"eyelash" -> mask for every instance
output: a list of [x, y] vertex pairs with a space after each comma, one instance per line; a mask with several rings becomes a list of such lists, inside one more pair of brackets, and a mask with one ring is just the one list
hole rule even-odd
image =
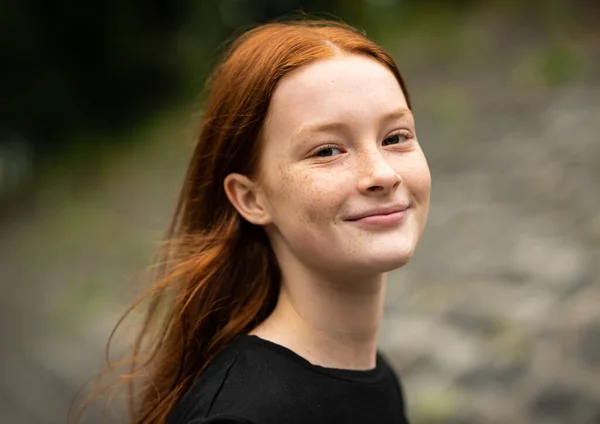
[[[403, 137], [407, 140], [403, 140], [405, 141], [409, 140], [411, 137], [411, 136], [410, 132], [406, 131], [399, 131], [396, 133], [392, 134], [385, 139], [384, 138], [384, 142], [389, 139], [393, 137]], [[400, 144], [401, 142], [397, 143]]]
[[[411, 137], [411, 133], [407, 131], [399, 131], [396, 133], [392, 134], [384, 139], [384, 142], [389, 139], [393, 137], [404, 137], [407, 139], [403, 141], [408, 141]], [[319, 153], [329, 149], [336, 149], [341, 150], [339, 146], [334, 144], [329, 144], [321, 146], [317, 151], [314, 152], [313, 156], [318, 157], [319, 157]], [[403, 142], [401, 141], [397, 143], [395, 144], [400, 144]], [[324, 156], [322, 157], [326, 157], [328, 156]]]
[[[339, 147], [339, 146], [333, 144], [329, 144], [327, 145], [322, 146], [312, 155], [318, 157], [319, 157], [319, 153], [320, 153], [329, 149], [336, 149], [341, 150]], [[324, 157], [326, 157], [325, 155]]]

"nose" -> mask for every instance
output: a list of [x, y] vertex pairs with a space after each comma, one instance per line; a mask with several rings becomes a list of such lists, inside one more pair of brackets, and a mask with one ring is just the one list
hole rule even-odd
[[387, 159], [383, 155], [378, 149], [371, 152], [366, 152], [358, 157], [358, 168], [360, 173], [359, 184], [359, 190], [364, 193], [381, 192], [386, 192], [396, 188], [401, 184], [402, 179], [398, 172], [391, 166]]

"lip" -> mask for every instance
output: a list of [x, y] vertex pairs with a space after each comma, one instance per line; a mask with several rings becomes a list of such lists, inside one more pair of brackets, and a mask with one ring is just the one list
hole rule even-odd
[[381, 207], [372, 209], [367, 211], [355, 214], [350, 216], [345, 219], [347, 221], [364, 221], [370, 219], [382, 218], [391, 217], [389, 218], [397, 217], [401, 215], [405, 215], [409, 207], [409, 204], [398, 204], [385, 207]]

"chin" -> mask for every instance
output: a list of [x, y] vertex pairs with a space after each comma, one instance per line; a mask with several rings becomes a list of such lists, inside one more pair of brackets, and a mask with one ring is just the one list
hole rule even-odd
[[360, 266], [361, 270], [356, 272], [365, 271], [370, 274], [378, 274], [393, 271], [402, 267], [410, 261], [414, 253], [414, 249], [404, 249], [385, 252], [380, 251], [375, 254], [364, 255], [361, 259], [356, 261], [352, 267], [356, 268]]
[[412, 257], [412, 252], [411, 254], [400, 257], [391, 258], [387, 260], [374, 261], [374, 265], [377, 269], [377, 272], [382, 273], [393, 271], [402, 267], [406, 265], [410, 261]]

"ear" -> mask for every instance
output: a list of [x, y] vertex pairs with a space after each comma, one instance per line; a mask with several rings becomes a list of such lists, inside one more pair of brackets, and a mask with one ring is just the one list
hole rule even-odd
[[254, 182], [244, 175], [233, 173], [226, 176], [224, 183], [224, 189], [229, 200], [236, 209], [240, 215], [252, 224], [259, 225], [265, 225], [271, 223], [271, 218], [265, 206], [260, 188]]

